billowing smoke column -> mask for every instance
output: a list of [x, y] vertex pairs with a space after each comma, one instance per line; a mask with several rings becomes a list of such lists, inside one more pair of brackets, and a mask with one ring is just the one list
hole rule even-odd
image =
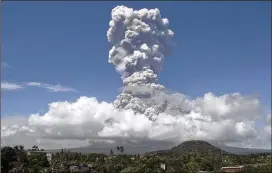
[[142, 9], [138, 11], [124, 6], [117, 6], [112, 11], [112, 19], [109, 24], [111, 26], [107, 32], [108, 41], [113, 44], [113, 46], [109, 53], [109, 62], [113, 64], [117, 71], [121, 73], [124, 86], [124, 92], [118, 96], [114, 103], [117, 108], [127, 109], [131, 109], [138, 113], [141, 113], [151, 117], [157, 113], [164, 112], [167, 107], [165, 100], [161, 100], [157, 103], [156, 95], [160, 94], [160, 99], [162, 94], [166, 91], [163, 85], [156, 84], [158, 75], [162, 69], [163, 62], [165, 57], [170, 54], [172, 49], [174, 32], [169, 29], [169, 22], [167, 18], [162, 18], [159, 9], [146, 10], [148, 9]]
[[115, 65], [116, 69], [122, 74], [124, 85], [149, 85], [157, 80], [157, 74], [161, 71], [164, 58], [164, 55], [171, 53], [172, 41], [174, 34], [168, 27], [170, 22], [165, 18], [161, 19], [160, 11], [157, 9], [146, 10], [148, 9], [142, 9], [138, 11], [122, 6], [118, 6], [112, 10], [112, 19], [109, 23], [110, 27], [107, 33], [108, 41], [114, 45], [109, 53], [109, 62]]

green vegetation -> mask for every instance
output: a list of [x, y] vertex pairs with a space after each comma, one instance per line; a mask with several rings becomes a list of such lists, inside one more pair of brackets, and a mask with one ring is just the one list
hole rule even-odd
[[[109, 148], [109, 155], [92, 153], [88, 154], [78, 153], [73, 153], [63, 150], [52, 154], [50, 165], [45, 154], [36, 146], [30, 150], [31, 154], [27, 154], [23, 146], [8, 147], [3, 147], [1, 150], [1, 164], [2, 162], [1, 172], [6, 173], [12, 172], [25, 173], [55, 172], [58, 173], [70, 173], [70, 166], [74, 166], [81, 165], [89, 168], [88, 172], [96, 171], [100, 173], [141, 173], [145, 172], [154, 173], [152, 172], [171, 173], [181, 172], [184, 173], [195, 173], [201, 170], [213, 172], [219, 172], [221, 167], [226, 166], [244, 165], [247, 169], [247, 173], [267, 173], [271, 172], [271, 153], [254, 154], [244, 155], [234, 155], [221, 150], [203, 141], [191, 141], [182, 144], [169, 150], [149, 153], [144, 156], [136, 155], [129, 155], [125, 154], [125, 150], [123, 146], [118, 146], [115, 151]], [[162, 165], [165, 165], [166, 170], [162, 169]]]
[[[27, 153], [22, 145], [19, 146], [11, 147], [8, 146], [1, 148], [1, 172], [6, 173], [10, 173], [8, 172], [15, 173], [34, 173], [43, 172], [50, 166], [46, 156], [45, 153], [38, 153], [27, 155]], [[37, 149], [34, 151], [38, 151], [38, 147]]]

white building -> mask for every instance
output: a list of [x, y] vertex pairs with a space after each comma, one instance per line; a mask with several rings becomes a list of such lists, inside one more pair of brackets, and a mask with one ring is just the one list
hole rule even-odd
[[166, 165], [163, 163], [161, 163], [160, 166], [161, 169], [165, 170], [166, 169]]
[[72, 173], [83, 173], [89, 171], [89, 167], [87, 166], [79, 166], [73, 165], [75, 166], [70, 166], [70, 168], [69, 168]]

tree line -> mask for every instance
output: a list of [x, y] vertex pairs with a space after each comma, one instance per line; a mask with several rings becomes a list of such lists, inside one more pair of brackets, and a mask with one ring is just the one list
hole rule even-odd
[[[35, 151], [31, 154], [27, 154], [28, 150], [25, 150], [22, 145], [12, 147], [8, 146], [1, 148], [1, 173], [41, 173], [43, 172], [70, 173], [70, 166], [75, 165], [85, 165], [100, 173], [141, 173], [146, 172], [151, 173], [155, 172], [172, 173], [180, 172], [185, 173], [195, 173], [201, 170], [213, 172], [220, 172], [220, 168], [224, 166], [228, 166], [254, 164], [247, 166], [247, 173], [267, 173], [271, 172], [271, 153], [266, 153], [242, 155], [226, 154], [220, 155], [210, 152], [193, 152], [184, 154], [176, 153], [157, 153], [141, 156], [139, 154], [135, 155], [131, 155], [125, 154], [125, 150], [123, 146], [117, 146], [115, 152], [113, 149], [109, 149], [109, 155], [94, 153], [85, 153], [71, 152], [67, 150], [61, 150], [60, 152], [52, 153], [52, 157], [50, 163], [47, 159], [46, 154], [40, 151], [45, 151], [34, 145], [29, 151]], [[264, 164], [260, 166], [253, 166], [258, 163]], [[165, 170], [161, 165], [165, 165]]]

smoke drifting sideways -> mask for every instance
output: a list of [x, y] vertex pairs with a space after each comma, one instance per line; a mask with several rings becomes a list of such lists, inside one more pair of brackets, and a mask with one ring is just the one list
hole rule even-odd
[[[266, 117], [271, 118], [271, 113], [267, 117], [260, 102], [257, 98], [245, 97], [237, 93], [227, 94], [216, 96], [210, 92], [201, 97], [192, 100], [181, 93], [169, 94], [166, 88], [158, 83], [158, 75], [162, 70], [164, 59], [172, 53], [174, 32], [169, 29], [169, 20], [161, 17], [159, 9], [146, 9], [136, 10], [123, 6], [117, 6], [112, 11], [111, 15], [112, 19], [109, 24], [110, 27], [107, 32], [108, 40], [113, 46], [109, 52], [109, 63], [113, 64], [116, 69], [121, 75], [124, 87], [121, 93], [113, 103], [99, 102], [96, 98], [80, 97], [76, 102], [56, 102], [50, 103], [48, 112], [32, 114], [24, 121], [1, 121], [1, 145], [8, 145], [17, 143], [32, 147], [35, 143], [44, 148], [55, 148], [76, 147], [90, 145], [97, 143], [111, 144], [117, 142], [154, 144], [167, 141], [176, 144], [186, 140], [198, 139], [218, 141], [235, 146], [271, 148], [271, 121], [267, 121]], [[262, 122], [262, 126], [257, 125], [257, 121]]]

